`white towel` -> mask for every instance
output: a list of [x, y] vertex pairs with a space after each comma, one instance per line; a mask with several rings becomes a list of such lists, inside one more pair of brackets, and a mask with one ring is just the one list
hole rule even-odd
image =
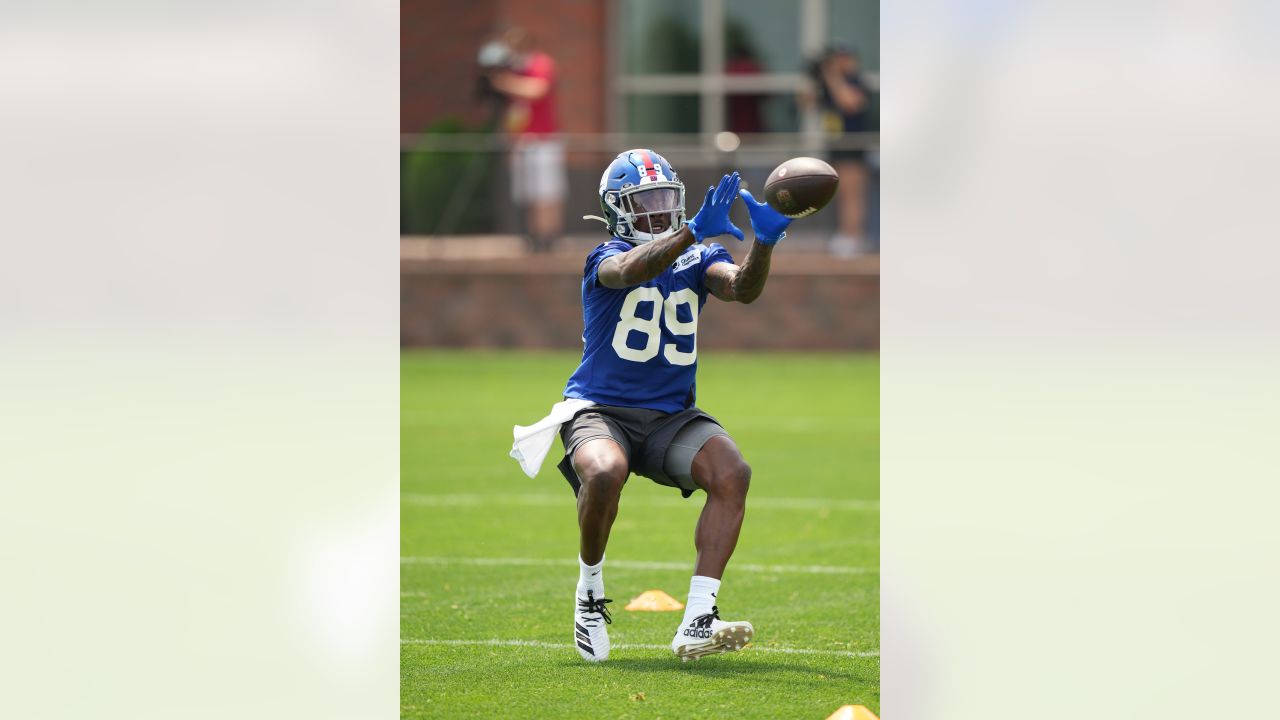
[[509, 455], [519, 463], [523, 471], [532, 479], [536, 476], [562, 424], [572, 418], [579, 411], [597, 403], [582, 399], [567, 399], [555, 404], [548, 415], [531, 426], [513, 426], [514, 443]]

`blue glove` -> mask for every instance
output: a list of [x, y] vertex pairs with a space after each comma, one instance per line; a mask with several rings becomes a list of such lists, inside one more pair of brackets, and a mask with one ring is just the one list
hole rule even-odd
[[724, 234], [731, 234], [740, 241], [744, 240], [744, 233], [729, 220], [730, 209], [737, 196], [741, 178], [736, 171], [731, 175], [725, 175], [717, 186], [709, 189], [701, 208], [694, 218], [687, 223], [697, 242]]
[[781, 214], [766, 203], [757, 203], [748, 190], [743, 189], [739, 193], [742, 197], [749, 213], [751, 225], [758, 241], [765, 245], [772, 246], [785, 237], [785, 230], [793, 220]]

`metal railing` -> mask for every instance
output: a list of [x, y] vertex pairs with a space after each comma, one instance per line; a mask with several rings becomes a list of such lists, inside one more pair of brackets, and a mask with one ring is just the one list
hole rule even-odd
[[[745, 176], [762, 178], [773, 167], [790, 158], [803, 155], [825, 157], [837, 150], [877, 151], [880, 133], [857, 133], [834, 137], [815, 132], [742, 134], [724, 132], [711, 134], [667, 133], [565, 133], [558, 135], [569, 155], [566, 169], [570, 191], [565, 203], [565, 234], [598, 232], [598, 226], [581, 221], [582, 214], [597, 211], [595, 195], [600, 171], [620, 151], [637, 147], [655, 148], [676, 165], [689, 188], [705, 185], [729, 169], [740, 170]], [[513, 143], [505, 133], [451, 132], [401, 134], [402, 152], [407, 159], [402, 174], [402, 234], [442, 236], [458, 233], [521, 233], [523, 219], [508, 199], [510, 195], [506, 155]], [[828, 234], [829, 215], [805, 224]]]
[[[569, 151], [615, 153], [629, 148], [642, 147], [660, 149], [664, 154], [735, 153], [742, 155], [773, 155], [778, 153], [817, 152], [836, 150], [876, 150], [879, 144], [879, 132], [849, 133], [836, 138], [820, 133], [769, 133], [741, 134], [721, 132], [713, 133], [562, 133], [557, 136]], [[500, 133], [416, 133], [401, 135], [401, 150], [409, 152], [498, 152], [508, 150], [512, 143], [507, 135]]]

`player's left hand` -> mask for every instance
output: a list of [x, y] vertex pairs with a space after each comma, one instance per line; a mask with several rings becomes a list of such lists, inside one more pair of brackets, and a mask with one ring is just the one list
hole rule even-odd
[[756, 201], [748, 190], [743, 189], [738, 192], [742, 197], [749, 213], [751, 225], [758, 241], [765, 245], [772, 246], [785, 237], [785, 231], [791, 222], [791, 218], [784, 216], [766, 203]]
[[729, 220], [729, 212], [733, 202], [737, 199], [740, 182], [740, 175], [736, 171], [730, 175], [725, 175], [717, 186], [709, 189], [699, 212], [687, 224], [698, 243], [704, 239], [725, 234], [731, 234], [740, 241], [744, 240], [744, 233]]

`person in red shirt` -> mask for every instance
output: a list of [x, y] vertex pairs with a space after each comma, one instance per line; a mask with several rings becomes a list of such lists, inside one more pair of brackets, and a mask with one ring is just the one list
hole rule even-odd
[[526, 233], [533, 252], [547, 252], [563, 228], [563, 203], [567, 188], [564, 145], [560, 137], [555, 105], [556, 66], [551, 56], [535, 48], [529, 34], [521, 28], [511, 28], [504, 33], [503, 43], [513, 51], [506, 68], [493, 71], [490, 79], [493, 87], [509, 99], [506, 124], [511, 146], [511, 168], [513, 201], [526, 210]]

